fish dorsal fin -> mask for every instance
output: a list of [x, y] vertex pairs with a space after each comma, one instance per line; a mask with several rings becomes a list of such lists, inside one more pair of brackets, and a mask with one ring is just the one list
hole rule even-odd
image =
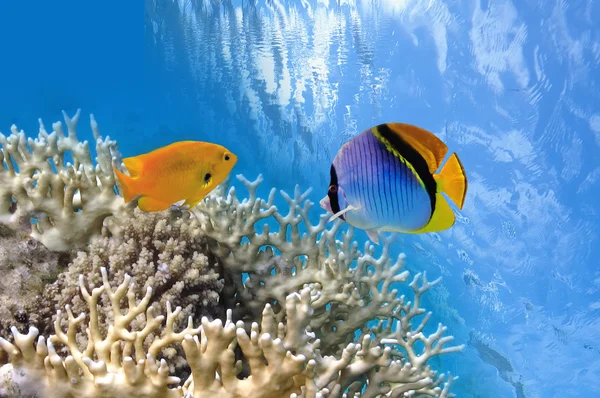
[[400, 137], [423, 157], [427, 164], [430, 173], [434, 174], [439, 168], [448, 151], [447, 145], [435, 135], [429, 131], [413, 125], [401, 123], [387, 123], [386, 125], [390, 131]]
[[138, 156], [134, 156], [136, 157], [131, 157], [123, 159], [123, 162], [126, 167], [128, 172], [131, 177], [135, 179], [139, 178], [142, 173], [143, 169], [144, 161]]

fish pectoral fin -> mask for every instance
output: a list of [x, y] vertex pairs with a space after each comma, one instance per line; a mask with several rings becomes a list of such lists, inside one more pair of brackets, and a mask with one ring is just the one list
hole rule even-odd
[[366, 233], [370, 240], [374, 243], [378, 245], [379, 245], [379, 235], [377, 230], [373, 229], [369, 230], [365, 230]]
[[114, 173], [120, 185], [121, 190], [125, 203], [132, 201], [139, 193], [137, 192], [138, 184], [133, 178], [122, 172], [117, 168], [113, 166]]
[[144, 163], [140, 156], [136, 156], [134, 157], [124, 158], [123, 163], [127, 169], [131, 178], [135, 179], [139, 178], [142, 173]]
[[344, 209], [336, 213], [332, 216], [329, 218], [328, 222], [330, 222], [338, 218], [349, 211], [358, 210], [360, 209], [360, 206], [356, 206], [350, 205]]
[[453, 226], [455, 219], [455, 215], [447, 201], [441, 193], [436, 193], [436, 208], [428, 224], [427, 224], [422, 228], [418, 230], [406, 231], [406, 233], [418, 234], [422, 233], [443, 231]]
[[172, 204], [152, 198], [147, 196], [142, 196], [138, 201], [138, 205], [139, 209], [145, 212], [157, 212], [169, 209]]
[[187, 210], [191, 207], [189, 205], [185, 204], [187, 200], [183, 199], [171, 204], [169, 208], [172, 210]]

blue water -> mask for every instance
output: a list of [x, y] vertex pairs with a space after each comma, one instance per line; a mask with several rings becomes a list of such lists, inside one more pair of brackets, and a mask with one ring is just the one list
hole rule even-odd
[[[427, 271], [431, 280], [443, 275], [442, 287], [425, 304], [461, 343], [468, 344], [463, 353], [444, 356], [439, 365], [460, 377], [453, 390], [460, 397], [600, 397], [600, 281], [597, 215], [600, 131], [600, 31], [595, 26], [600, 17], [600, 4], [593, 1], [515, 1], [354, 0], [182, 1], [110, 2], [67, 2], [55, 6], [43, 1], [0, 5], [0, 131], [7, 132], [12, 123], [35, 135], [39, 116], [48, 124], [61, 118], [60, 111], [94, 113], [103, 133], [117, 139], [124, 156], [137, 154], [179, 139], [218, 141], [240, 156], [235, 171], [253, 180], [259, 172], [266, 176], [261, 195], [273, 186], [291, 193], [296, 183], [303, 189], [312, 187], [311, 199], [316, 202], [326, 193], [329, 165], [339, 146], [357, 133], [379, 122], [398, 121], [416, 124], [435, 132], [460, 156], [469, 177], [469, 192], [456, 226], [444, 233], [401, 237], [395, 250], [407, 252], [411, 269]], [[510, 361], [515, 371], [505, 378], [469, 337], [470, 333]]]

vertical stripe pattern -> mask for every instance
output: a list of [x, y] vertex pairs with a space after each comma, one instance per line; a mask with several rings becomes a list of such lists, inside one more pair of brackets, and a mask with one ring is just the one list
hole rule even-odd
[[415, 230], [423, 227], [429, 220], [432, 213], [431, 204], [428, 192], [423, 188], [414, 172], [399, 158], [386, 149], [385, 145], [373, 134], [370, 129], [357, 136], [351, 141], [344, 145], [334, 160], [333, 164], [337, 173], [338, 183], [345, 196], [347, 204], [361, 207], [358, 211], [352, 211], [345, 214], [347, 220], [358, 227], [373, 228], [385, 228], [397, 230]]

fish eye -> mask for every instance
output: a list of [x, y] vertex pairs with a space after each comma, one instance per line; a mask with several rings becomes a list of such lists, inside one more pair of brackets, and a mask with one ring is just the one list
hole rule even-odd
[[210, 181], [211, 177], [212, 177], [210, 173], [206, 173], [208, 174], [205, 174], [204, 178], [204, 182], [207, 183]]
[[230, 160], [230, 155], [226, 153], [224, 156], [224, 160], [226, 161]]
[[333, 185], [332, 184], [329, 188], [329, 192], [334, 193], [338, 192], [337, 191], [337, 186]]

